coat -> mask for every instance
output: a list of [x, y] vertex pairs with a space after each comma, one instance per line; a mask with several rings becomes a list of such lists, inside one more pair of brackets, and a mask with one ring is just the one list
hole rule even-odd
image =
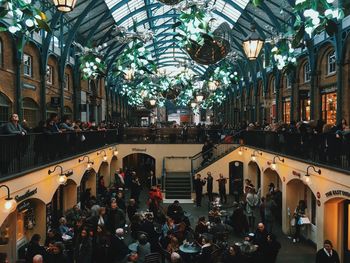
[[76, 260], [76, 263], [91, 263], [92, 259], [92, 250], [93, 250], [92, 246], [92, 242], [90, 238], [85, 238], [81, 240], [77, 244], [74, 251], [74, 255]]
[[327, 255], [323, 248], [319, 250], [316, 255], [316, 263], [340, 263], [340, 261], [338, 253], [334, 250], [332, 250], [332, 256], [330, 257]]

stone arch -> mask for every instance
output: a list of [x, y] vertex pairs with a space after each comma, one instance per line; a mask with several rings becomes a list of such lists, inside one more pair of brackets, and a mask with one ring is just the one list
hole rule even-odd
[[91, 194], [92, 196], [96, 196], [97, 192], [97, 175], [96, 171], [92, 168], [93, 169], [86, 170], [84, 173], [84, 174], [81, 179], [80, 186], [80, 193], [84, 193], [86, 189], [91, 189]]
[[282, 181], [280, 176], [278, 172], [270, 168], [266, 168], [268, 169], [265, 169], [262, 176], [261, 185], [261, 196], [265, 196], [268, 192], [269, 188], [269, 186], [272, 182], [276, 188], [277, 187], [280, 189], [282, 189]]
[[70, 209], [75, 205], [77, 204], [77, 184], [74, 180], [70, 179], [68, 179], [66, 184], [63, 187], [63, 210], [66, 211], [69, 209]]
[[[99, 183], [99, 181], [101, 177], [103, 177], [106, 188], [107, 187], [110, 185], [111, 181], [111, 179], [110, 174], [111, 176], [109, 164], [108, 162], [102, 162], [98, 170], [98, 176], [99, 178], [97, 178]], [[98, 184], [97, 187], [98, 189]]]
[[341, 258], [341, 262], [349, 262], [350, 256], [349, 244], [350, 214], [350, 198], [340, 197], [335, 197], [328, 200], [324, 203], [324, 210], [323, 219], [324, 233], [323, 240], [328, 239], [333, 243], [333, 247], [337, 250]]
[[38, 103], [31, 98], [29, 97], [25, 97], [22, 102], [23, 104], [23, 119], [26, 120], [29, 127], [33, 128], [37, 126], [39, 121], [40, 115], [40, 111]]
[[250, 161], [248, 164], [247, 175], [245, 179], [249, 179], [255, 187], [257, 189], [259, 189], [261, 186], [261, 170], [259, 166], [256, 162]]
[[123, 170], [130, 169], [135, 171], [139, 178], [141, 183], [148, 183], [147, 177], [148, 177], [150, 171], [153, 171], [155, 175], [156, 173], [156, 159], [152, 156], [148, 154], [142, 153], [133, 153], [123, 157], [122, 162], [123, 166]]
[[12, 103], [8, 96], [5, 94], [1, 92], [0, 93], [0, 125], [1, 125], [8, 122], [10, 116], [12, 112]]

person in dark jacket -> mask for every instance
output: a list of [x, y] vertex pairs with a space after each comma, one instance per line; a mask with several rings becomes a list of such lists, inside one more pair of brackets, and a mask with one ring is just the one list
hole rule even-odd
[[133, 177], [130, 188], [131, 188], [131, 197], [133, 200], [134, 198], [138, 207], [139, 204], [139, 198], [141, 191], [141, 184], [138, 177], [137, 176], [135, 172], [133, 172]]
[[75, 247], [74, 255], [76, 262], [77, 263], [91, 263], [92, 259], [92, 242], [89, 236], [88, 230], [84, 228], [81, 232], [79, 238], [77, 239], [77, 243]]
[[41, 237], [39, 234], [34, 234], [31, 239], [28, 245], [26, 255], [26, 263], [32, 263], [33, 261], [33, 257], [38, 254], [43, 256], [44, 257], [46, 256], [46, 252], [44, 247], [39, 244]]
[[234, 246], [229, 246], [228, 249], [225, 250], [223, 254], [222, 263], [241, 263], [242, 261], [240, 253], [239, 255], [239, 250]]
[[276, 236], [272, 234], [269, 234], [267, 237], [267, 245], [265, 254], [266, 258], [266, 263], [275, 263], [277, 258], [278, 253], [281, 248], [281, 244], [276, 240]]
[[132, 218], [136, 213], [137, 211], [136, 203], [134, 199], [130, 199], [129, 202], [128, 206], [127, 206], [126, 210], [129, 220], [130, 222]]
[[67, 257], [64, 253], [64, 244], [61, 242], [55, 242], [51, 248], [50, 248], [48, 257], [47, 262], [48, 263], [68, 263], [68, 261]]
[[201, 180], [201, 175], [197, 173], [196, 178], [194, 181], [194, 188], [196, 195], [196, 205], [197, 207], [201, 207], [202, 194], [203, 190], [203, 186], [204, 186], [206, 182], [203, 180]]
[[3, 133], [6, 134], [13, 134], [22, 135], [26, 135], [27, 133], [19, 123], [19, 118], [17, 114], [12, 114], [10, 120], [7, 124], [4, 125], [3, 129]]
[[317, 252], [316, 257], [316, 263], [340, 263], [340, 261], [338, 253], [333, 248], [332, 242], [329, 240], [325, 240], [324, 243], [324, 247]]
[[206, 178], [207, 186], [207, 191], [209, 202], [212, 202], [213, 200], [213, 178], [210, 171], [209, 173], [208, 171], [207, 176], [207, 180]]
[[119, 207], [118, 209], [117, 203], [115, 199], [112, 199], [111, 206], [111, 208], [107, 216], [107, 221], [108, 231], [109, 229], [110, 233], [114, 233], [117, 228], [122, 228], [124, 227], [126, 222], [125, 213]]
[[115, 232], [115, 233], [111, 238], [111, 245], [109, 251], [109, 258], [110, 258], [108, 262], [115, 263], [121, 262], [125, 261], [129, 251], [128, 247], [124, 241], [124, 231], [122, 228], [118, 228]]
[[220, 172], [219, 177], [218, 181], [217, 179], [218, 184], [219, 192], [221, 203], [226, 204], [227, 202], [226, 187], [227, 179], [223, 177], [223, 176]]

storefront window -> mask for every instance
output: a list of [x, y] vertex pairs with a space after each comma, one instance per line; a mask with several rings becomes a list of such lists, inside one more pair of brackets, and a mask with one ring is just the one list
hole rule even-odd
[[283, 101], [283, 121], [286, 123], [290, 123], [290, 108], [291, 106], [290, 101]]
[[336, 92], [331, 93], [323, 94], [322, 95], [322, 116], [324, 121], [328, 124], [335, 124], [336, 122], [337, 102], [337, 96]]
[[302, 98], [300, 101], [300, 112], [301, 120], [305, 121], [309, 121], [310, 119], [310, 99], [308, 98]]

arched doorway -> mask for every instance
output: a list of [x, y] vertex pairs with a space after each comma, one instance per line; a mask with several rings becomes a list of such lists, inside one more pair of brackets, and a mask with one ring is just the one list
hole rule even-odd
[[300, 179], [296, 178], [288, 182], [286, 186], [286, 217], [288, 225], [287, 229], [291, 229], [290, 223], [295, 210], [298, 205], [299, 201], [301, 200], [305, 201], [306, 207], [307, 207], [306, 212], [306, 216], [310, 220], [311, 224], [305, 225], [301, 228], [301, 234], [305, 239], [313, 241], [316, 245], [317, 241], [317, 222], [316, 218], [317, 210], [317, 201], [316, 197], [311, 188]]
[[273, 184], [275, 188], [279, 188], [281, 191], [282, 186], [282, 182], [279, 175], [276, 171], [269, 168], [268, 168], [264, 171], [263, 176], [263, 177], [261, 189], [261, 196], [265, 196], [269, 191], [270, 185]]
[[229, 194], [232, 194], [234, 197], [236, 202], [240, 201], [243, 195], [243, 163], [240, 161], [233, 161], [229, 163]]
[[25, 247], [26, 245], [34, 234], [39, 234], [42, 238], [41, 243], [43, 243], [45, 239], [44, 238], [46, 234], [46, 204], [42, 200], [34, 198], [29, 198], [18, 204], [16, 211], [17, 212], [16, 219], [16, 236], [12, 238], [16, 239], [16, 247], [18, 258], [16, 259], [24, 259], [25, 255]]
[[342, 198], [334, 198], [327, 201], [324, 206], [324, 239], [328, 239], [332, 241], [334, 247], [338, 252], [340, 256], [343, 260], [340, 262], [350, 262], [350, 200]]
[[8, 122], [10, 116], [11, 110], [11, 103], [10, 101], [5, 94], [4, 94], [0, 92], [0, 126]]
[[103, 176], [105, 186], [108, 187], [110, 184], [110, 171], [108, 162], [102, 162], [99, 168], [98, 173], [97, 184], [97, 188], [98, 194], [102, 194], [99, 191], [99, 178], [101, 178]]
[[255, 187], [256, 189], [260, 189], [261, 185], [261, 172], [259, 167], [256, 162], [251, 161], [248, 163], [248, 167], [247, 178], [245, 179], [249, 179]]
[[150, 171], [153, 171], [155, 175], [155, 169], [156, 165], [155, 160], [156, 159], [149, 155], [141, 153], [136, 153], [125, 156], [123, 159], [123, 170], [126, 171], [126, 168], [127, 169], [135, 171], [139, 178], [141, 183], [143, 184], [147, 184]]
[[72, 208], [73, 208], [73, 206], [77, 204], [77, 185], [74, 180], [68, 179], [66, 184], [63, 187], [63, 211], [66, 211]]
[[97, 186], [97, 178], [96, 171], [93, 169], [88, 169], [90, 170], [86, 170], [81, 180], [80, 187], [80, 194], [85, 192], [87, 189], [91, 189], [91, 196], [95, 196], [96, 198]]
[[[113, 156], [110, 163], [110, 167], [109, 184], [115, 183], [114, 182], [114, 175], [116, 171], [117, 171], [119, 167], [118, 166], [118, 158], [115, 156]], [[106, 181], [105, 182], [106, 184]]]

